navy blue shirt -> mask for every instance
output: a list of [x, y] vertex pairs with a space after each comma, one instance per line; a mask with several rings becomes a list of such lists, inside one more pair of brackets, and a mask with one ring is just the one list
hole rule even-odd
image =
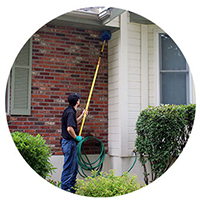
[[76, 111], [73, 106], [69, 105], [69, 107], [64, 110], [62, 116], [62, 137], [65, 139], [73, 139], [73, 137], [68, 133], [67, 128], [69, 127], [73, 127], [74, 131], [75, 131], [76, 135], [78, 135], [77, 122], [76, 115]]

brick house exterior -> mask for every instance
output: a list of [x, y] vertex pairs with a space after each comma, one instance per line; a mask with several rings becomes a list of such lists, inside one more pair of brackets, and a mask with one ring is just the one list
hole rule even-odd
[[[63, 111], [67, 106], [67, 101], [68, 95], [72, 92], [78, 92], [82, 93], [81, 106], [76, 114], [80, 114], [86, 104], [93, 78], [102, 44], [102, 39], [99, 37], [103, 30], [111, 30], [112, 36], [105, 47], [89, 108], [89, 114], [84, 126], [83, 136], [93, 134], [103, 142], [105, 147], [106, 153], [103, 170], [116, 169], [116, 175], [120, 175], [127, 171], [132, 164], [135, 157], [133, 150], [135, 146], [135, 140], [137, 136], [135, 129], [138, 116], [142, 110], [150, 106], [156, 106], [162, 104], [164, 93], [173, 92], [173, 86], [181, 82], [186, 85], [178, 85], [179, 90], [171, 98], [171, 103], [177, 104], [174, 99], [179, 97], [179, 93], [184, 93], [185, 97], [183, 103], [196, 103], [195, 90], [191, 74], [186, 59], [179, 71], [172, 67], [168, 70], [163, 69], [161, 62], [163, 62], [162, 53], [167, 50], [168, 46], [175, 46], [175, 50], [179, 50], [177, 46], [173, 44], [167, 33], [149, 20], [129, 11], [112, 8], [107, 10], [102, 19], [97, 15], [74, 11], [63, 15], [57, 18], [41, 28], [32, 36], [31, 61], [29, 68], [31, 67], [31, 84], [29, 89], [31, 102], [29, 112], [25, 115], [20, 114], [21, 111], [13, 113], [8, 113], [7, 118], [10, 131], [23, 131], [34, 135], [41, 134], [53, 150], [52, 163], [58, 169], [52, 178], [59, 181], [62, 169], [63, 159], [60, 143], [61, 133], [61, 116]], [[138, 160], [131, 173], [137, 175], [139, 181], [143, 182], [143, 168]], [[88, 152], [91, 156], [95, 156], [95, 144], [90, 144]], [[171, 63], [171, 51], [165, 55], [169, 59], [164, 61]], [[161, 42], [167, 39], [167, 45], [163, 46]], [[18, 85], [13, 85], [12, 76], [10, 80], [11, 87]], [[174, 79], [177, 74], [182, 77]], [[166, 75], [167, 80], [161, 80]], [[22, 70], [22, 74], [26, 71]]]
[[[10, 131], [21, 131], [29, 133], [33, 135], [41, 134], [45, 139], [47, 144], [49, 144], [53, 151], [53, 155], [61, 155], [62, 152], [60, 144], [61, 132], [61, 118], [63, 110], [68, 106], [67, 96], [73, 92], [79, 92], [82, 94], [81, 105], [76, 114], [80, 114], [83, 108], [85, 108], [91, 85], [96, 67], [97, 62], [103, 41], [100, 37], [101, 32], [96, 31], [79, 29], [67, 27], [58, 27], [50, 25], [45, 25], [32, 36], [32, 74], [31, 97], [31, 115], [11, 115], [7, 117]], [[107, 152], [108, 140], [108, 51], [106, 45], [102, 58], [100, 68], [91, 100], [89, 110], [89, 114], [84, 127], [83, 136], [92, 133], [98, 138], [102, 140]], [[93, 153], [90, 149], [89, 153]]]

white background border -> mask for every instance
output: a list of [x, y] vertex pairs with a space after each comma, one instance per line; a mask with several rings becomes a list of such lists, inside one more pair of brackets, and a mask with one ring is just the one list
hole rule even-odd
[[[135, 202], [152, 202], [156, 203], [181, 202], [199, 202], [199, 184], [200, 180], [199, 171], [199, 151], [200, 139], [198, 122], [199, 122], [199, 110], [198, 106], [199, 96], [198, 90], [199, 84], [199, 61], [200, 55], [199, 30], [199, 21], [200, 17], [199, 6], [199, 1], [167, 0], [169, 1], [151, 0], [124, 1], [108, 0], [95, 1], [88, 0], [82, 1], [78, 0], [74, 1], [62, 0], [50, 1], [52, 0], [28, 0], [8, 0], [6, 1], [1, 1], [0, 8], [1, 23], [0, 38], [1, 42], [0, 49], [0, 60], [1, 72], [0, 76], [1, 86], [0, 90], [2, 95], [0, 112], [1, 118], [1, 135], [0, 160], [1, 164], [0, 171], [0, 184], [1, 190], [0, 201], [3, 202], [39, 202], [63, 202], [76, 201], [101, 202], [103, 198], [91, 198], [83, 197], [67, 193], [53, 186], [42, 179], [30, 168], [19, 154], [11, 139], [7, 125], [5, 113], [5, 102], [4, 98], [7, 79], [9, 71], [16, 56], [29, 37], [33, 35], [38, 29], [49, 21], [60, 15], [75, 9], [92, 6], [107, 6], [125, 9], [139, 14], [154, 22], [173, 38], [184, 54], [187, 60], [193, 75], [196, 89], [197, 105], [197, 111], [195, 123], [191, 137], [186, 147], [180, 157], [172, 167], [160, 178], [148, 186], [134, 193], [119, 197], [116, 200]], [[116, 199], [105, 198], [103, 201], [111, 201]]]

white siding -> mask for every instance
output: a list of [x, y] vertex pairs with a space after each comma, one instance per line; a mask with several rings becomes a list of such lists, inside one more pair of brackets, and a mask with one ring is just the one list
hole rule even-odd
[[155, 103], [156, 99], [155, 97], [157, 93], [155, 87], [156, 77], [155, 75], [157, 71], [156, 72], [156, 68], [155, 63], [156, 65], [155, 56], [155, 52], [156, 50], [154, 46], [155, 46], [155, 43], [154, 43], [156, 39], [154, 39], [154, 30], [159, 28], [155, 25], [152, 25], [148, 26], [148, 46], [149, 52], [148, 56], [149, 60], [148, 59], [149, 71], [149, 104], [150, 106], [154, 106], [158, 104]]
[[[124, 34], [127, 35], [127, 40], [124, 40], [126, 44], [125, 47], [127, 47], [126, 52], [121, 56], [120, 44], [123, 39], [120, 39], [120, 30], [112, 34], [112, 38], [109, 40], [108, 47], [108, 64], [109, 70], [108, 87], [109, 91], [108, 95], [109, 107], [109, 113], [108, 117], [109, 121], [109, 134], [108, 138], [109, 146], [109, 155], [114, 156], [132, 156], [133, 154], [134, 144], [136, 136], [135, 127], [136, 122], [139, 114], [141, 110], [141, 25], [128, 22], [127, 26], [127, 30], [123, 30]], [[126, 134], [120, 132], [120, 119], [122, 119], [120, 116], [119, 106], [119, 101], [123, 100], [120, 94], [120, 87], [121, 81], [124, 81], [124, 79], [120, 73], [124, 66], [120, 63], [120, 59], [125, 56], [127, 57], [127, 86], [128, 87], [127, 94], [127, 110], [128, 111], [123, 113], [128, 116], [127, 121], [127, 127]], [[119, 148], [123, 147], [122, 146], [120, 141], [122, 138], [128, 142], [124, 144], [128, 149], [124, 150]]]
[[141, 100], [141, 26], [138, 24], [128, 23], [128, 76], [128, 156], [130, 156], [133, 154], [132, 152], [134, 148], [136, 135], [135, 129], [135, 125], [137, 120], [138, 115], [140, 112], [141, 104], [140, 106]]
[[108, 149], [109, 149], [108, 153], [111, 155], [119, 155], [119, 110], [118, 112], [119, 106], [119, 58], [118, 60], [119, 52], [119, 31], [118, 31], [114, 33], [113, 32], [112, 37], [109, 41], [108, 46], [108, 70], [109, 68], [108, 75], [108, 101], [109, 105], [108, 114], [108, 123], [109, 127], [108, 134]]
[[[135, 129], [138, 116], [142, 110], [150, 105], [153, 106], [158, 105], [159, 91], [158, 53], [158, 32], [163, 32], [160, 28], [155, 25], [143, 25], [129, 22], [128, 18], [123, 13], [123, 18], [120, 16], [120, 29], [114, 33], [112, 33], [112, 37], [108, 43], [108, 90], [109, 90], [108, 97], [109, 105], [108, 109], [109, 113], [108, 118], [109, 119], [108, 124], [108, 153], [111, 157], [112, 168], [117, 170], [116, 171], [119, 176], [134, 158], [133, 154], [133, 150], [135, 147], [136, 131]], [[132, 173], [137, 172], [142, 179], [142, 170], [138, 163]], [[123, 24], [126, 18], [127, 20], [127, 24]]]

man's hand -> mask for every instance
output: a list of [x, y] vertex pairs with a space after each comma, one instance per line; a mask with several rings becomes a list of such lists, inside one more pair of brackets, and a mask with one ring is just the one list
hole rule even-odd
[[77, 119], [77, 123], [79, 124], [82, 120], [85, 112], [87, 117], [88, 113], [88, 111], [84, 109], [81, 114]]
[[87, 117], [88, 113], [88, 110], [84, 109], [82, 113], [83, 116], [85, 113]]
[[75, 139], [76, 141], [80, 142], [82, 140], [82, 136], [78, 136], [78, 134]]

